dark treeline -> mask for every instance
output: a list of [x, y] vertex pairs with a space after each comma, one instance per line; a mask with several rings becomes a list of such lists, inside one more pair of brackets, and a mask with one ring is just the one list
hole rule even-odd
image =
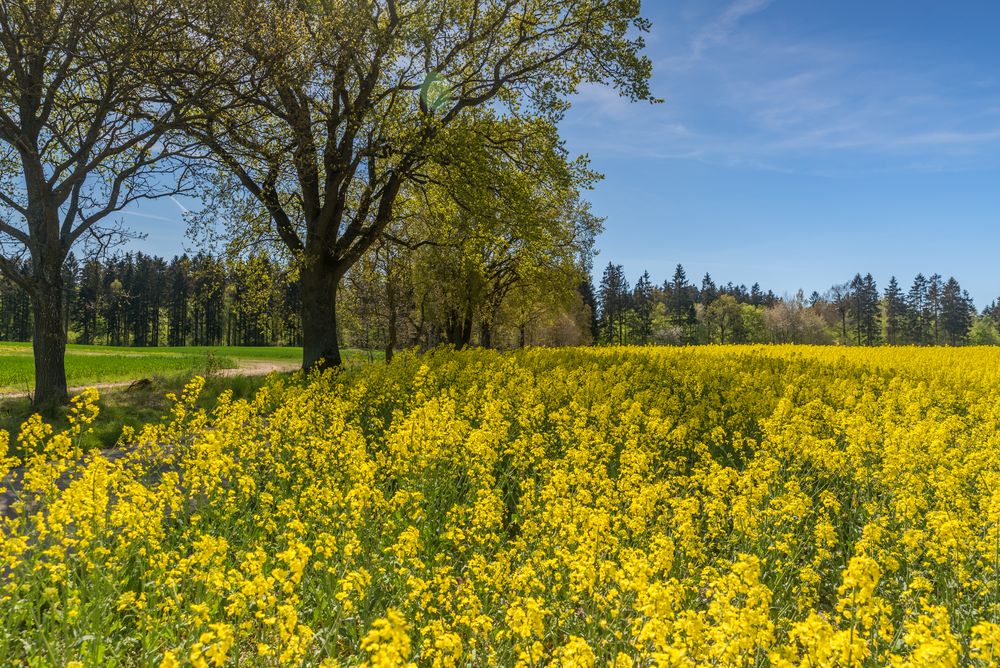
[[[781, 297], [757, 284], [717, 284], [709, 274], [693, 282], [679, 264], [671, 278], [656, 284], [647, 271], [631, 286], [621, 265], [608, 263], [595, 290], [589, 281], [580, 282], [576, 297], [544, 306], [537, 296], [529, 301], [525, 316], [516, 308], [505, 308], [493, 317], [494, 333], [487, 338], [484, 327], [462, 329], [477, 333], [458, 340], [448, 332], [453, 313], [451, 293], [439, 279], [420, 289], [408, 271], [387, 272], [374, 261], [361, 282], [354, 271], [345, 286], [341, 336], [351, 345], [372, 349], [428, 348], [443, 343], [509, 348], [524, 345], [561, 345], [594, 342], [616, 345], [691, 345], [711, 343], [792, 343], [869, 345], [1000, 345], [1000, 300], [979, 311], [955, 278], [919, 274], [907, 288], [893, 277], [881, 291], [870, 273], [818, 292]], [[225, 260], [202, 253], [166, 259], [139, 252], [104, 260], [79, 261], [71, 255], [64, 269], [67, 337], [74, 343], [124, 346], [301, 345], [298, 286], [288, 268], [260, 255], [247, 260]], [[32, 334], [31, 306], [24, 289], [0, 277], [0, 341], [30, 341]]]
[[[226, 261], [204, 254], [178, 256], [168, 260], [138, 252], [102, 261], [92, 259], [81, 263], [71, 254], [64, 267], [65, 324], [70, 342], [122, 346], [299, 345], [300, 339], [297, 286], [284, 269], [262, 256], [243, 261]], [[29, 297], [21, 287], [0, 277], [0, 341], [29, 341], [33, 332]]]
[[[412, 251], [383, 244], [347, 275], [340, 296], [343, 304], [338, 323], [338, 334], [348, 346], [387, 352], [415, 347], [425, 350], [441, 345], [511, 348], [527, 345], [570, 345], [590, 343], [590, 321], [594, 313], [576, 287], [586, 272], [570, 254], [562, 266], [531, 269], [537, 283], [518, 276], [507, 278], [499, 295], [475, 264], [446, 261], [442, 256], [460, 251], [431, 246]], [[70, 255], [64, 268], [66, 340], [78, 344], [147, 347], [244, 345], [249, 346], [302, 345], [300, 301], [294, 268], [261, 255], [246, 259], [221, 258], [202, 253], [166, 259], [137, 252], [103, 260], [81, 261]], [[0, 276], [0, 341], [31, 341], [33, 331], [30, 301], [24, 288]], [[505, 266], [525, 267], [522, 258], [504, 258]]]
[[617, 345], [732, 343], [794, 343], [868, 345], [1000, 345], [1000, 304], [996, 300], [980, 313], [955, 278], [918, 274], [907, 290], [893, 276], [882, 292], [871, 274], [856, 274], [852, 280], [806, 297], [803, 292], [780, 298], [758, 285], [717, 285], [708, 273], [697, 284], [689, 280], [679, 264], [672, 278], [656, 285], [646, 271], [632, 287], [621, 265], [609, 263], [602, 275], [591, 305], [597, 315], [593, 322], [593, 335], [600, 342]]

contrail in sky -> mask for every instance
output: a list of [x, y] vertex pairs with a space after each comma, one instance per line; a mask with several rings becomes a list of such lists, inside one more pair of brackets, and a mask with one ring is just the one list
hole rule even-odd
[[190, 213], [190, 210], [185, 207], [178, 201], [176, 197], [170, 195], [170, 198], [184, 214]]

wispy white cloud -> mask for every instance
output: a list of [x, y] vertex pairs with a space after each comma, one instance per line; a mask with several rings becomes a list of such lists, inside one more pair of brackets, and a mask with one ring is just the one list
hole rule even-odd
[[654, 90], [668, 102], [655, 107], [628, 104], [606, 88], [584, 88], [569, 122], [580, 130], [580, 146], [592, 153], [604, 152], [639, 157], [696, 161], [744, 168], [837, 175], [890, 171], [966, 170], [1000, 165], [1000, 86], [989, 73], [976, 68], [941, 65], [923, 69], [896, 57], [879, 41], [856, 35], [853, 39], [788, 34], [770, 25], [748, 24], [745, 19], [770, 7], [772, 0], [737, 0], [710, 13], [692, 11], [660, 41], [665, 50], [654, 54], [657, 66]]
[[179, 221], [175, 218], [154, 214], [147, 213], [131, 209], [125, 209], [120, 212], [124, 215], [171, 223], [178, 223]]
[[735, 0], [715, 19], [696, 33], [691, 44], [692, 55], [696, 58], [700, 57], [704, 51], [711, 47], [725, 44], [737, 29], [740, 23], [744, 18], [762, 11], [772, 4], [772, 0]]

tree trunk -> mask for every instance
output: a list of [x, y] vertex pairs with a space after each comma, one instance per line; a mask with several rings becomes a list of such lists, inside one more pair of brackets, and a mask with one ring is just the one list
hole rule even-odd
[[385, 352], [385, 360], [387, 364], [391, 362], [397, 341], [397, 322], [396, 303], [394, 291], [391, 285], [387, 285], [388, 330]]
[[471, 345], [473, 328], [473, 316], [472, 318], [471, 308], [468, 308], [464, 317], [462, 325], [461, 337], [462, 347], [466, 348]]
[[455, 309], [450, 309], [447, 320], [448, 342], [457, 349], [462, 349], [468, 347], [471, 342], [473, 323], [471, 313], [471, 309], [465, 309], [464, 313], [460, 313]]
[[68, 397], [65, 364], [66, 335], [63, 320], [63, 280], [58, 267], [54, 271], [42, 269], [36, 272], [35, 280], [31, 297], [34, 317], [33, 336], [33, 348], [35, 368], [35, 380], [34, 407], [48, 408], [66, 401]]
[[339, 367], [341, 362], [336, 314], [336, 300], [341, 274], [324, 266], [311, 266], [307, 264], [301, 271], [301, 306], [303, 357], [303, 368], [307, 370], [316, 368], [323, 369]]
[[492, 348], [492, 328], [489, 321], [484, 319], [480, 324], [480, 345], [484, 348]]
[[429, 339], [430, 333], [425, 331], [426, 321], [425, 298], [421, 300], [419, 311], [420, 315], [419, 322], [415, 325], [411, 341], [411, 345], [419, 345], [422, 350], [427, 350], [429, 347]]

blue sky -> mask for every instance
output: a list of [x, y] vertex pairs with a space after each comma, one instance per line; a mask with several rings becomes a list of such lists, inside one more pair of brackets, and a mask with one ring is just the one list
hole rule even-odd
[[[708, 270], [718, 282], [759, 283], [780, 294], [824, 289], [859, 272], [872, 272], [882, 288], [893, 273], [907, 287], [917, 272], [955, 275], [981, 307], [1000, 295], [997, 257], [1000, 252], [1000, 45], [995, 36], [1000, 20], [1000, 3], [927, 0], [722, 0], [645, 1], [643, 11], [654, 23], [647, 50], [654, 63], [654, 92], [667, 101], [661, 105], [630, 104], [604, 88], [588, 87], [580, 93], [561, 128], [572, 153], [587, 153], [606, 179], [589, 195], [596, 213], [607, 218], [595, 264], [597, 274], [610, 260], [624, 265], [633, 281], [646, 268], [658, 282], [670, 277], [678, 261], [696, 281]], [[142, 206], [127, 222], [149, 236], [134, 247], [167, 256], [181, 251], [185, 245], [179, 205], [166, 201]]]
[[590, 196], [597, 214], [607, 217], [594, 272], [611, 261], [623, 264], [633, 280], [646, 268], [657, 282], [669, 278], [679, 261], [697, 281], [708, 270], [718, 282], [755, 282], [778, 293], [819, 290], [870, 270], [883, 288], [892, 273], [907, 287], [917, 272], [955, 275], [981, 307], [1000, 294], [997, 257], [1000, 250], [1000, 45], [994, 33], [1000, 22], [1000, 3], [924, 1], [687, 0], [643, 3], [643, 13], [655, 22], [647, 50], [654, 63], [654, 92], [667, 101], [657, 106], [631, 104], [596, 86], [583, 90], [561, 128], [572, 152], [587, 153], [606, 178]]

